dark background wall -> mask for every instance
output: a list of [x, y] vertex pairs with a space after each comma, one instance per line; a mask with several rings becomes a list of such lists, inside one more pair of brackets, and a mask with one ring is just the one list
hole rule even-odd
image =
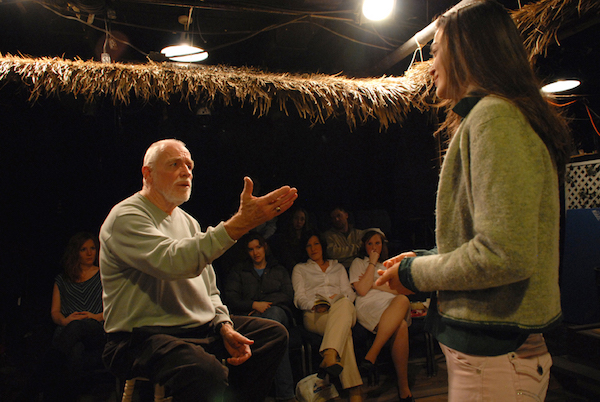
[[48, 320], [53, 279], [60, 270], [60, 258], [70, 236], [83, 230], [97, 233], [111, 207], [141, 188], [141, 162], [146, 149], [154, 140], [177, 137], [186, 143], [196, 163], [192, 196], [183, 208], [197, 218], [204, 227], [228, 218], [236, 210], [245, 175], [259, 179], [263, 193], [284, 184], [297, 187], [300, 195], [297, 204], [305, 207], [318, 218], [321, 228], [326, 229], [328, 209], [336, 203], [346, 204], [352, 211], [382, 210], [389, 214], [391, 227], [389, 236], [399, 248], [430, 247], [433, 243], [433, 217], [438, 166], [437, 141], [433, 137], [433, 116], [413, 112], [405, 124], [380, 132], [378, 122], [371, 122], [351, 132], [344, 121], [332, 120], [321, 126], [274, 110], [262, 118], [253, 117], [251, 109], [239, 106], [217, 107], [209, 116], [199, 115], [187, 105], [175, 101], [168, 105], [160, 103], [116, 105], [105, 99], [91, 105], [67, 95], [31, 103], [27, 101], [28, 94], [15, 84], [9, 84], [0, 89], [0, 186], [2, 193], [0, 276], [3, 316], [12, 322], [9, 330], [18, 336], [42, 320]]

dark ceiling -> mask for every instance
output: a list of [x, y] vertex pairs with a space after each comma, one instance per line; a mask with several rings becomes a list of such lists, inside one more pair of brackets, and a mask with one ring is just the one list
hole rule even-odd
[[[106, 30], [132, 46], [112, 41], [109, 51], [117, 61], [134, 61], [143, 62], [165, 46], [177, 43], [186, 31], [195, 44], [208, 50], [210, 54], [207, 64], [247, 65], [265, 68], [273, 71], [343, 73], [350, 76], [365, 75], [372, 66], [431, 22], [432, 18], [458, 2], [453, 0], [398, 0], [393, 16], [386, 21], [375, 23], [361, 20], [360, 0], [263, 0], [248, 2], [233, 1], [139, 0], [120, 1], [102, 0], [48, 0], [44, 2], [3, 0], [0, 4], [0, 22], [3, 32], [0, 42], [0, 52], [36, 56], [63, 56], [67, 58], [100, 59]], [[402, 74], [411, 57], [396, 66], [381, 73]], [[187, 32], [179, 20], [179, 16], [189, 16], [191, 11], [191, 20]], [[511, 10], [519, 6], [519, 0], [504, 0], [504, 4]]]
[[[410, 38], [415, 33], [430, 23], [433, 16], [452, 6], [455, 2], [451, 0], [399, 0], [393, 17], [386, 22], [372, 23], [360, 21], [360, 0], [267, 0], [247, 2], [225, 1], [199, 1], [195, 2], [150, 0], [128, 1], [93, 0], [30, 2], [8, 0], [0, 3], [0, 23], [4, 28], [0, 43], [0, 52], [42, 56], [46, 55], [99, 60], [106, 29], [132, 46], [117, 43], [117, 47], [109, 51], [117, 61], [144, 61], [165, 46], [177, 43], [185, 32], [192, 36], [194, 44], [209, 50], [210, 56], [206, 63], [256, 66], [274, 71], [342, 73], [352, 76], [362, 75], [377, 61]], [[180, 16], [189, 16], [193, 4], [188, 32], [178, 20]], [[392, 73], [402, 73], [402, 68]]]
[[[163, 47], [178, 43], [186, 32], [195, 44], [209, 51], [210, 57], [203, 63], [261, 67], [270, 71], [340, 73], [350, 76], [378, 75], [382, 74], [401, 75], [410, 62], [410, 56], [384, 71], [374, 71], [372, 67], [430, 23], [434, 17], [455, 4], [459, 0], [397, 0], [394, 14], [384, 22], [366, 22], [360, 12], [361, 0], [276, 0], [240, 1], [223, 0], [203, 1], [179, 0], [52, 0], [38, 1], [0, 0], [0, 53], [63, 57], [100, 60], [106, 31], [126, 43], [109, 40], [107, 49], [116, 61], [145, 62], [149, 57], [153, 58]], [[595, 77], [598, 55], [599, 24], [587, 24], [585, 28], [571, 30], [559, 49], [549, 49], [553, 65], [544, 66], [544, 72], [560, 74], [561, 65], [570, 75], [579, 72]], [[508, 9], [514, 10], [531, 2], [524, 0], [501, 0]], [[178, 20], [191, 14], [191, 21], [187, 30]], [[426, 47], [423, 57], [429, 57]]]
[[[0, 53], [100, 60], [106, 31], [124, 42], [110, 41], [105, 45], [115, 61], [143, 62], [155, 57], [162, 47], [178, 43], [186, 32], [195, 44], [209, 51], [210, 57], [203, 63], [261, 67], [270, 71], [340, 73], [350, 76], [402, 74], [410, 62], [410, 56], [381, 72], [373, 69], [382, 59], [430, 23], [433, 18], [455, 4], [459, 0], [397, 0], [393, 15], [384, 22], [366, 22], [360, 12], [362, 0], [271, 0], [241, 1], [221, 0], [203, 1], [181, 0], [46, 0], [42, 1], [4, 0], [0, 3]], [[550, 50], [550, 61], [543, 64], [542, 74], [586, 74], [595, 79], [598, 62], [600, 32], [597, 24], [583, 21], [581, 27], [570, 27], [559, 47]], [[524, 0], [500, 0], [508, 9], [513, 10], [532, 2]], [[187, 30], [179, 21], [181, 16], [189, 16], [191, 11], [191, 20]], [[422, 57], [429, 57], [426, 47]]]

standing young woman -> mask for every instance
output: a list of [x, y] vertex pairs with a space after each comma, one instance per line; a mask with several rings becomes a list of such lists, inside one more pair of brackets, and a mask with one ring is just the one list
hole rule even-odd
[[[323, 339], [319, 351], [323, 357], [321, 368], [322, 375], [339, 376], [343, 389], [349, 389], [350, 402], [362, 402], [361, 386], [362, 380], [356, 361], [352, 336], [352, 328], [356, 322], [356, 313], [353, 302], [356, 296], [349, 282], [347, 273], [343, 265], [334, 260], [328, 260], [324, 254], [326, 249], [326, 243], [322, 236], [314, 232], [308, 232], [304, 237], [302, 242], [309, 257], [306, 263], [297, 264], [294, 268], [292, 275], [292, 282], [294, 290], [294, 303], [303, 313], [303, 321], [305, 328], [309, 331], [322, 335]], [[320, 304], [321, 299], [327, 299], [329, 304]]]
[[391, 353], [396, 373], [400, 402], [409, 402], [414, 401], [409, 386], [407, 374], [409, 351], [408, 327], [410, 323], [410, 304], [407, 297], [390, 288], [387, 282], [379, 287], [375, 282], [380, 277], [378, 271], [385, 269], [381, 262], [388, 258], [387, 239], [380, 229], [366, 229], [362, 239], [362, 245], [359, 253], [360, 257], [355, 259], [350, 266], [349, 279], [357, 294], [356, 302], [357, 320], [366, 329], [376, 334], [374, 341], [360, 365], [360, 370], [369, 375], [375, 370], [375, 363], [384, 345], [392, 338]]
[[435, 253], [405, 253], [385, 262], [387, 269], [377, 283], [390, 282], [390, 286], [405, 294], [418, 291], [436, 291], [437, 300], [432, 300], [428, 314], [428, 325], [442, 346], [447, 361], [449, 381], [449, 401], [499, 401], [544, 400], [547, 390], [551, 360], [542, 333], [560, 321], [561, 313], [558, 279], [560, 202], [559, 189], [568, 155], [569, 135], [566, 123], [542, 96], [517, 28], [505, 9], [493, 0], [477, 0], [455, 12], [439, 18], [432, 48], [434, 60], [430, 71], [435, 82], [437, 95], [447, 101], [449, 108], [444, 126], [452, 136], [440, 174], [436, 212], [437, 220]]

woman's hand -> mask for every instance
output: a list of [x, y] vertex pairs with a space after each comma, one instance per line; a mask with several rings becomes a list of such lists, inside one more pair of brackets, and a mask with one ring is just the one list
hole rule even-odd
[[398, 270], [400, 263], [396, 263], [391, 267], [386, 270], [379, 270], [378, 272], [381, 276], [377, 279], [376, 284], [379, 286], [384, 285], [386, 282], [390, 288], [401, 294], [407, 295], [415, 293], [413, 292], [403, 286], [399, 279]]
[[94, 318], [89, 316], [93, 315], [92, 314], [88, 312], [75, 312], [65, 317], [62, 321], [62, 326], [67, 326], [70, 322], [78, 320], [80, 320], [88, 318]]
[[396, 264], [401, 262], [404, 258], [409, 257], [416, 257], [416, 253], [412, 252], [406, 252], [402, 253], [383, 262], [383, 265], [387, 268], [389, 268]]
[[374, 281], [372, 287], [374, 289], [389, 293], [397, 295], [400, 294], [395, 290], [390, 288], [389, 283], [387, 282], [379, 286], [377, 285], [376, 281]]
[[373, 249], [368, 253], [369, 255], [369, 262], [375, 266], [379, 260], [380, 255], [379, 251], [378, 253], [375, 249]]
[[[374, 276], [375, 270], [376, 265], [379, 258], [379, 253], [373, 250], [369, 252], [369, 262], [366, 268], [364, 273], [359, 276], [359, 281], [352, 283], [352, 285], [359, 296], [364, 296], [372, 289], [377, 289], [373, 280]], [[375, 262], [372, 261], [375, 260]]]
[[252, 309], [260, 313], [263, 313], [272, 306], [272, 302], [260, 301], [262, 302], [256, 301], [252, 303]]
[[328, 311], [330, 307], [331, 306], [329, 306], [325, 304], [321, 304], [319, 305], [313, 306], [312, 310], [317, 313], [324, 313]]
[[382, 264], [388, 269], [384, 270], [379, 270], [378, 273], [381, 276], [376, 280], [376, 285], [380, 286], [386, 283], [388, 284], [390, 288], [396, 291], [401, 294], [407, 295], [415, 293], [413, 292], [403, 286], [399, 279], [398, 272], [399, 267], [400, 263], [404, 258], [409, 257], [414, 257], [417, 255], [413, 252], [406, 252], [387, 260]]

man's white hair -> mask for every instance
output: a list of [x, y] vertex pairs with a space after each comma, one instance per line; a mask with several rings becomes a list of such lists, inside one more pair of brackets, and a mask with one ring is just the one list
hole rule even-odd
[[153, 169], [155, 164], [158, 157], [164, 150], [167, 145], [174, 143], [179, 144], [186, 148], [186, 144], [179, 140], [175, 139], [165, 139], [156, 142], [152, 144], [147, 150], [144, 157], [143, 162], [143, 166], [147, 166]]

